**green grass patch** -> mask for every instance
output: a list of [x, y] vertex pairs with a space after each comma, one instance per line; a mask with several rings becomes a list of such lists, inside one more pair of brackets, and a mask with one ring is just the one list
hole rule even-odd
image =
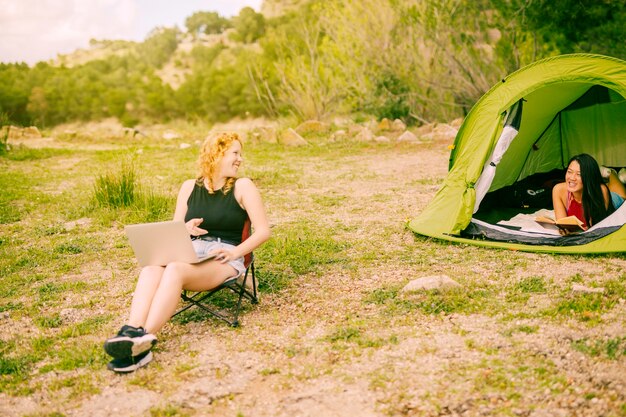
[[608, 339], [600, 339], [584, 338], [571, 342], [572, 348], [589, 356], [607, 358], [611, 360], [618, 360], [621, 358], [626, 357], [626, 336], [618, 337], [620, 336]]
[[94, 380], [94, 377], [88, 374], [81, 374], [79, 375], [74, 375], [60, 378], [52, 381], [48, 386], [51, 391], [70, 390], [69, 398], [81, 398], [90, 395], [94, 395], [100, 393], [100, 388], [98, 381]]
[[588, 293], [572, 292], [571, 287], [568, 287], [561, 292], [553, 306], [541, 312], [545, 316], [552, 317], [558, 319], [569, 318], [573, 318], [593, 325], [602, 322], [601, 315], [610, 310], [622, 299], [626, 298], [626, 285], [623, 278], [617, 278], [608, 280], [603, 282], [604, 293]]
[[399, 315], [414, 311], [420, 311], [426, 314], [443, 314], [460, 313], [466, 314], [477, 313], [496, 314], [498, 302], [496, 295], [498, 289], [485, 285], [481, 287], [477, 286], [471, 289], [459, 288], [452, 288], [445, 290], [425, 290], [410, 292], [404, 294], [400, 293], [401, 286], [375, 289], [363, 299], [365, 303], [383, 305], [390, 314]]
[[358, 325], [353, 325], [341, 326], [325, 337], [324, 340], [332, 344], [334, 349], [342, 350], [355, 345], [361, 348], [378, 348], [390, 344], [398, 344], [398, 339], [396, 335], [392, 335], [388, 337], [372, 336], [367, 331], [365, 325], [360, 324]]
[[537, 333], [538, 329], [539, 329], [538, 326], [524, 325], [518, 325], [504, 331], [503, 334], [506, 336], [510, 336], [516, 333], [533, 334]]
[[330, 228], [319, 227], [306, 223], [297, 223], [278, 226], [273, 229], [271, 239], [255, 251], [259, 273], [260, 288], [270, 292], [278, 291], [292, 279], [300, 275], [312, 273], [320, 274], [331, 265], [341, 263], [347, 265], [350, 261], [346, 254], [349, 244], [338, 239]]
[[110, 360], [103, 351], [101, 344], [85, 339], [71, 339], [64, 342], [58, 341], [54, 349], [49, 351], [49, 363], [41, 367], [39, 373], [45, 373], [53, 371], [68, 371], [85, 368], [98, 369], [105, 365]]
[[67, 156], [73, 154], [74, 151], [67, 149], [45, 148], [31, 148], [20, 145], [11, 148], [9, 152], [7, 152], [2, 156], [8, 160], [20, 162], [25, 162], [42, 160], [60, 156]]
[[545, 293], [547, 289], [544, 277], [531, 277], [525, 278], [521, 280], [515, 284], [513, 290], [524, 293]]
[[150, 409], [150, 417], [187, 417], [192, 415], [189, 410], [186, 410], [178, 406], [172, 405], [168, 405], [164, 407], [154, 407]]
[[114, 318], [110, 315], [102, 315], [100, 316], [96, 316], [90, 317], [86, 319], [79, 323], [70, 326], [63, 330], [61, 337], [65, 338], [69, 338], [92, 334], [97, 334], [100, 330], [104, 329], [106, 324], [107, 324]]
[[134, 166], [126, 163], [122, 165], [118, 172], [110, 172], [98, 176], [95, 182], [93, 193], [93, 199], [97, 207], [111, 207], [115, 208], [131, 206], [135, 201], [138, 195], [138, 188], [137, 177]]

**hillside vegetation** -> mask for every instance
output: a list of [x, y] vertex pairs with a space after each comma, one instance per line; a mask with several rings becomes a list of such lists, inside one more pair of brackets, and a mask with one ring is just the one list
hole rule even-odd
[[505, 75], [540, 58], [571, 52], [601, 53], [625, 59], [626, 5], [622, 2], [598, 2], [591, 0], [530, 1], [526, 0], [435, 0], [431, 1], [351, 0], [311, 1], [277, 0], [263, 2], [262, 15], [247, 7], [230, 20], [215, 13], [199, 11], [188, 17], [184, 28], [157, 28], [142, 42], [93, 40], [90, 49], [29, 67], [25, 64], [0, 64], [0, 113], [13, 124], [47, 127], [66, 122], [116, 117], [129, 128], [138, 123], [181, 118], [213, 122], [247, 116], [294, 116], [300, 119], [323, 119], [335, 114], [367, 114], [378, 118], [403, 119], [408, 125], [461, 118], [486, 90]]

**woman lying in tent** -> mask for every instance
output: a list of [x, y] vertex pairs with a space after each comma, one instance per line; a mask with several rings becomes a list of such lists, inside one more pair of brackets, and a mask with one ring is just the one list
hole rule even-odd
[[567, 216], [575, 216], [582, 221], [585, 229], [598, 223], [615, 211], [626, 200], [626, 189], [614, 172], [610, 172], [608, 185], [604, 184], [598, 164], [592, 156], [583, 153], [572, 157], [569, 161], [564, 183], [560, 183], [555, 186], [552, 193], [555, 217], [557, 220]]

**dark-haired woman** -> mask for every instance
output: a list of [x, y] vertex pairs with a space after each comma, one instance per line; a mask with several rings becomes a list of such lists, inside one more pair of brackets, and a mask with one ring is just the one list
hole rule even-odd
[[598, 164], [594, 158], [587, 154], [579, 154], [570, 159], [565, 177], [565, 182], [557, 184], [553, 189], [553, 201], [555, 216], [557, 220], [561, 218], [573, 215], [583, 222], [585, 229], [598, 223], [615, 211], [617, 206], [621, 204], [626, 198], [626, 191], [620, 181], [611, 178], [608, 186], [604, 184]]

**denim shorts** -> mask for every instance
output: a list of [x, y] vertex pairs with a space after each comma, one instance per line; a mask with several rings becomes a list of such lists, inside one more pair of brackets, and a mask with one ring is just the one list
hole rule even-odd
[[[209, 253], [220, 248], [223, 248], [227, 250], [232, 250], [237, 246], [227, 243], [218, 241], [217, 239], [211, 238], [204, 238], [192, 240], [193, 247], [198, 257], [202, 257], [207, 255]], [[232, 266], [237, 272], [235, 276], [238, 277], [244, 274], [246, 269], [244, 265], [244, 259], [245, 258], [241, 257], [227, 263]]]
[[624, 199], [619, 195], [613, 192], [610, 192], [613, 205], [615, 209], [617, 209], [624, 203]]

